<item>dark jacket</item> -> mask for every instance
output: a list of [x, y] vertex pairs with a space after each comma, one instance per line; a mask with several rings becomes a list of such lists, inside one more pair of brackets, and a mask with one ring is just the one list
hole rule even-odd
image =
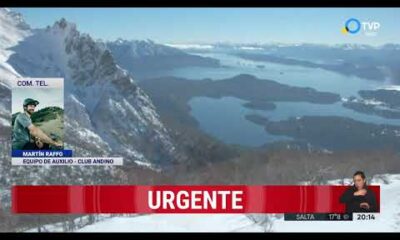
[[[340, 198], [340, 202], [345, 204], [346, 206], [346, 213], [361, 212], [376, 212], [378, 211], [375, 193], [371, 190], [367, 188], [366, 189], [367, 193], [363, 196], [354, 196], [354, 194], [357, 190], [355, 186], [352, 186], [344, 192]], [[362, 208], [361, 209], [360, 204], [364, 202], [368, 203], [370, 207], [369, 209]]]

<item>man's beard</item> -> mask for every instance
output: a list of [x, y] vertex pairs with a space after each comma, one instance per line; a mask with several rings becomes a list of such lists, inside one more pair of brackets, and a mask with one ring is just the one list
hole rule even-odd
[[31, 116], [34, 112], [34, 110], [27, 110], [26, 112]]

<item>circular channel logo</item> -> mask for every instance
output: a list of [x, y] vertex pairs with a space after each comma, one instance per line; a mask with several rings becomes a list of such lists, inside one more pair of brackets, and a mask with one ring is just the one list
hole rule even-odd
[[355, 18], [349, 18], [345, 23], [345, 25], [343, 29], [342, 30], [343, 33], [348, 33], [355, 34], [359, 32], [361, 28], [361, 24], [359, 20]]

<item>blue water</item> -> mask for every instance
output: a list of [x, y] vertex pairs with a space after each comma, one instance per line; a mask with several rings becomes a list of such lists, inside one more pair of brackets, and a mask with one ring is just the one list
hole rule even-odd
[[222, 141], [229, 144], [238, 144], [248, 146], [258, 146], [280, 140], [290, 140], [290, 137], [273, 135], [265, 131], [263, 126], [256, 124], [245, 119], [245, 116], [249, 114], [259, 113], [260, 111], [242, 107], [242, 104], [246, 102], [240, 99], [231, 97], [224, 97], [220, 99], [216, 99], [205, 97], [197, 97], [192, 99], [189, 103], [192, 109], [191, 114], [199, 123], [202, 130]]
[[[207, 78], [217, 80], [229, 78], [244, 73], [253, 75], [261, 79], [267, 79], [276, 81], [288, 85], [302, 87], [311, 87], [317, 90], [331, 92], [339, 94], [343, 97], [358, 96], [358, 90], [364, 90], [375, 89], [382, 86], [381, 82], [362, 79], [354, 76], [348, 76], [318, 68], [308, 68], [304, 67], [270, 63], [257, 62], [249, 60], [245, 60], [235, 56], [221, 53], [200, 55], [219, 59], [222, 65], [227, 66], [226, 68], [189, 67], [154, 73], [157, 76], [173, 76], [185, 78], [192, 80], [201, 80]], [[257, 68], [258, 64], [264, 66], [264, 68]]]
[[267, 118], [272, 121], [285, 120], [292, 117], [313, 116], [334, 116], [349, 117], [359, 121], [377, 124], [387, 124], [400, 126], [400, 120], [391, 119], [387, 119], [377, 116], [354, 112], [353, 110], [342, 107], [340, 102], [333, 104], [316, 104], [304, 102], [275, 102], [277, 108], [273, 110], [255, 110], [246, 108], [241, 105], [247, 101], [231, 97], [224, 97], [220, 99], [216, 99], [205, 97], [195, 97], [188, 102], [192, 109], [191, 114], [199, 123], [202, 130], [211, 135], [227, 143], [238, 144], [248, 146], [260, 146], [266, 143], [270, 143], [275, 141], [292, 139], [288, 137], [269, 134], [263, 127], [245, 119], [245, 115], [252, 114], [258, 114]]
[[400, 125], [400, 120], [396, 119], [388, 119], [375, 115], [373, 115], [356, 112], [350, 109], [343, 107], [341, 101], [334, 104], [318, 104], [303, 102], [274, 102], [277, 106], [276, 110], [270, 111], [260, 111], [261, 115], [265, 116], [274, 121], [284, 120], [291, 117], [312, 116], [332, 116], [349, 117], [355, 120], [363, 122], [378, 124]]
[[[256, 110], [248, 109], [241, 105], [246, 102], [240, 99], [229, 97], [218, 99], [203, 97], [197, 97], [188, 102], [192, 109], [191, 114], [199, 122], [201, 130], [229, 144], [239, 144], [249, 146], [258, 146], [276, 141], [290, 139], [289, 137], [269, 134], [264, 128], [245, 119], [246, 114], [259, 114], [273, 121], [285, 120], [291, 117], [312, 116], [336, 116], [349, 117], [359, 121], [378, 124], [400, 125], [400, 120], [386, 119], [378, 116], [359, 113], [343, 107], [341, 102], [333, 104], [315, 104], [303, 102], [276, 102], [277, 108], [271, 111]], [[305, 87], [311, 87], [317, 90], [331, 92], [339, 94], [343, 97], [358, 96], [358, 91], [374, 89], [384, 87], [383, 83], [359, 78], [354, 76], [348, 76], [321, 69], [270, 63], [257, 62], [222, 53], [208, 53], [200, 55], [219, 59], [226, 68], [189, 67], [156, 73], [160, 76], [173, 76], [186, 78], [192, 80], [199, 80], [207, 78], [217, 80], [229, 78], [244, 73], [253, 75], [261, 79], [268, 79], [292, 86]], [[265, 68], [256, 67], [260, 65]]]

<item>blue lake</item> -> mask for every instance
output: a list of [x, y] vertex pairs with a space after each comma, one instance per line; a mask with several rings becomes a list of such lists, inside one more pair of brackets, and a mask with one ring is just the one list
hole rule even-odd
[[[303, 102], [274, 102], [277, 106], [276, 110], [268, 111], [248, 109], [241, 105], [246, 102], [240, 99], [229, 97], [218, 99], [203, 97], [192, 98], [189, 104], [192, 110], [191, 114], [199, 123], [202, 130], [226, 143], [250, 146], [258, 146], [276, 141], [292, 139], [285, 136], [278, 136], [267, 133], [264, 128], [245, 119], [246, 114], [259, 114], [273, 121], [284, 120], [291, 117], [312, 116], [337, 116], [348, 117], [360, 121], [378, 124], [400, 125], [400, 120], [387, 119], [377, 116], [359, 113], [343, 107], [341, 102], [333, 104], [315, 104]], [[160, 76], [173, 76], [186, 78], [192, 80], [199, 80], [207, 78], [216, 80], [228, 78], [244, 73], [253, 75], [261, 79], [268, 79], [292, 86], [311, 87], [317, 90], [331, 92], [339, 94], [343, 97], [358, 96], [358, 90], [369, 90], [384, 87], [384, 83], [359, 78], [354, 76], [348, 76], [321, 69], [270, 63], [257, 62], [222, 53], [208, 53], [200, 55], [219, 59], [226, 68], [189, 67], [156, 73]]]
[[211, 135], [227, 143], [237, 144], [249, 146], [260, 146], [266, 143], [270, 143], [275, 141], [292, 139], [288, 137], [269, 134], [262, 126], [253, 123], [245, 119], [245, 116], [249, 114], [258, 114], [274, 121], [284, 120], [292, 117], [313, 116], [335, 116], [348, 117], [359, 121], [377, 124], [381, 124], [400, 125], [400, 120], [387, 119], [377, 116], [354, 112], [353, 110], [342, 107], [340, 102], [333, 104], [316, 104], [304, 102], [275, 102], [277, 108], [273, 110], [255, 110], [242, 107], [246, 101], [237, 98], [229, 97], [225, 97], [218, 99], [203, 97], [197, 97], [190, 100], [189, 104], [192, 110], [191, 114], [199, 123], [202, 130]]
[[305, 87], [311, 87], [320, 91], [326, 91], [340, 94], [342, 97], [357, 96], [359, 90], [366, 90], [378, 88], [382, 86], [381, 82], [362, 79], [354, 76], [348, 76], [318, 68], [309, 68], [298, 66], [270, 63], [257, 62], [249, 60], [245, 60], [235, 56], [226, 54], [217, 53], [215, 54], [200, 54], [203, 56], [219, 59], [222, 65], [227, 66], [225, 68], [188, 67], [154, 73], [158, 76], [173, 76], [185, 78], [192, 80], [201, 80], [207, 78], [218, 80], [232, 77], [243, 73], [253, 75], [261, 79], [266, 79], [275, 81], [292, 86]]

